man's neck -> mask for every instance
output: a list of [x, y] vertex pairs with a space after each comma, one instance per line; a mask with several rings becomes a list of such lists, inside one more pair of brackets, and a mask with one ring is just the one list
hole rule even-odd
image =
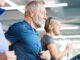
[[25, 21], [33, 27], [31, 28], [37, 29], [37, 27], [35, 23], [34, 23], [32, 18], [31, 17], [27, 17], [26, 16]]

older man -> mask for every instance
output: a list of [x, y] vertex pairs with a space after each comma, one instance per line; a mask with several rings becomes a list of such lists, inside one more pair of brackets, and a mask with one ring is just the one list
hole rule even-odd
[[[38, 32], [35, 30], [38, 28], [44, 26], [45, 21], [47, 17], [46, 16], [46, 11], [42, 3], [37, 1], [32, 1], [26, 5], [25, 10], [25, 17], [24, 15], [25, 19], [24, 17], [25, 20], [21, 22], [16, 23], [11, 26], [10, 27], [6, 33], [5, 34], [5, 35], [9, 42], [9, 45], [11, 45], [10, 49], [13, 50], [15, 50], [15, 52], [17, 56], [17, 60], [40, 60], [40, 53], [41, 51], [41, 54], [42, 52], [43, 54], [42, 49], [40, 41], [40, 38]], [[45, 52], [44, 54], [46, 54]]]
[[[16, 60], [16, 55], [15, 57], [14, 51], [8, 51], [8, 44], [5, 38], [2, 27], [2, 24], [0, 22], [0, 60]], [[4, 14], [5, 10], [0, 8], [0, 17]], [[3, 4], [5, 3], [4, 0], [0, 0], [0, 7], [5, 5]]]

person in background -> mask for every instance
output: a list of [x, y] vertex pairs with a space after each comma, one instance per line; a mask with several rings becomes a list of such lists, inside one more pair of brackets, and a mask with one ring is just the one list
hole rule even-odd
[[42, 37], [41, 41], [42, 47], [44, 51], [49, 50], [50, 53], [52, 58], [51, 60], [59, 60], [66, 55], [67, 55], [67, 54], [70, 50], [70, 45], [67, 45], [65, 50], [63, 52], [59, 52], [58, 49], [58, 48], [55, 43], [54, 41], [54, 37], [60, 35], [60, 23], [59, 22], [56, 18], [50, 17], [46, 20], [44, 30], [45, 28], [46, 34]]
[[5, 5], [5, 1], [4, 0], [0, 0], [0, 7], [4, 6]]
[[[17, 58], [17, 60], [36, 60], [45, 59], [49, 59], [51, 58], [47, 55], [49, 55], [48, 51], [42, 51], [42, 48], [39, 35], [37, 31], [35, 30], [38, 28], [44, 26], [46, 19], [47, 19], [46, 14], [46, 10], [42, 3], [38, 1], [33, 1], [29, 2], [25, 7], [24, 21], [23, 19], [23, 21], [15, 23], [9, 27], [8, 31], [5, 33], [5, 36], [8, 41], [10, 46], [10, 50], [14, 50], [16, 54]], [[40, 55], [41, 53], [41, 57], [40, 59]], [[45, 56], [45, 58], [42, 57]]]
[[[3, 29], [2, 28], [2, 24], [0, 22], [0, 60], [16, 60], [16, 57], [14, 51], [8, 51], [8, 44], [4, 35]], [[0, 17], [2, 17], [3, 13], [4, 15], [5, 10], [1, 8], [0, 9]], [[4, 0], [0, 0], [0, 7], [4, 6], [4, 2], [5, 4]]]

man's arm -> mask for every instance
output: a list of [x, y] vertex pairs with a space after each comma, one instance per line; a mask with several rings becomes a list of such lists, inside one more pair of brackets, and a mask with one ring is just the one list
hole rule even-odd
[[5, 52], [1, 54], [0, 55], [0, 60], [17, 60], [16, 57], [15, 52], [13, 51], [8, 51], [6, 52]]

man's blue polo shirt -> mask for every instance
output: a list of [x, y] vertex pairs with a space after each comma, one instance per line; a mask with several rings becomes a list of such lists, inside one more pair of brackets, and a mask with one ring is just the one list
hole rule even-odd
[[12, 43], [12, 46], [9, 48], [16, 51], [15, 52], [17, 56], [17, 60], [40, 60], [40, 53], [42, 50], [41, 43], [40, 42], [40, 38], [38, 32], [29, 25], [26, 21], [21, 21], [23, 22], [19, 22], [12, 25], [5, 34], [6, 38]]

